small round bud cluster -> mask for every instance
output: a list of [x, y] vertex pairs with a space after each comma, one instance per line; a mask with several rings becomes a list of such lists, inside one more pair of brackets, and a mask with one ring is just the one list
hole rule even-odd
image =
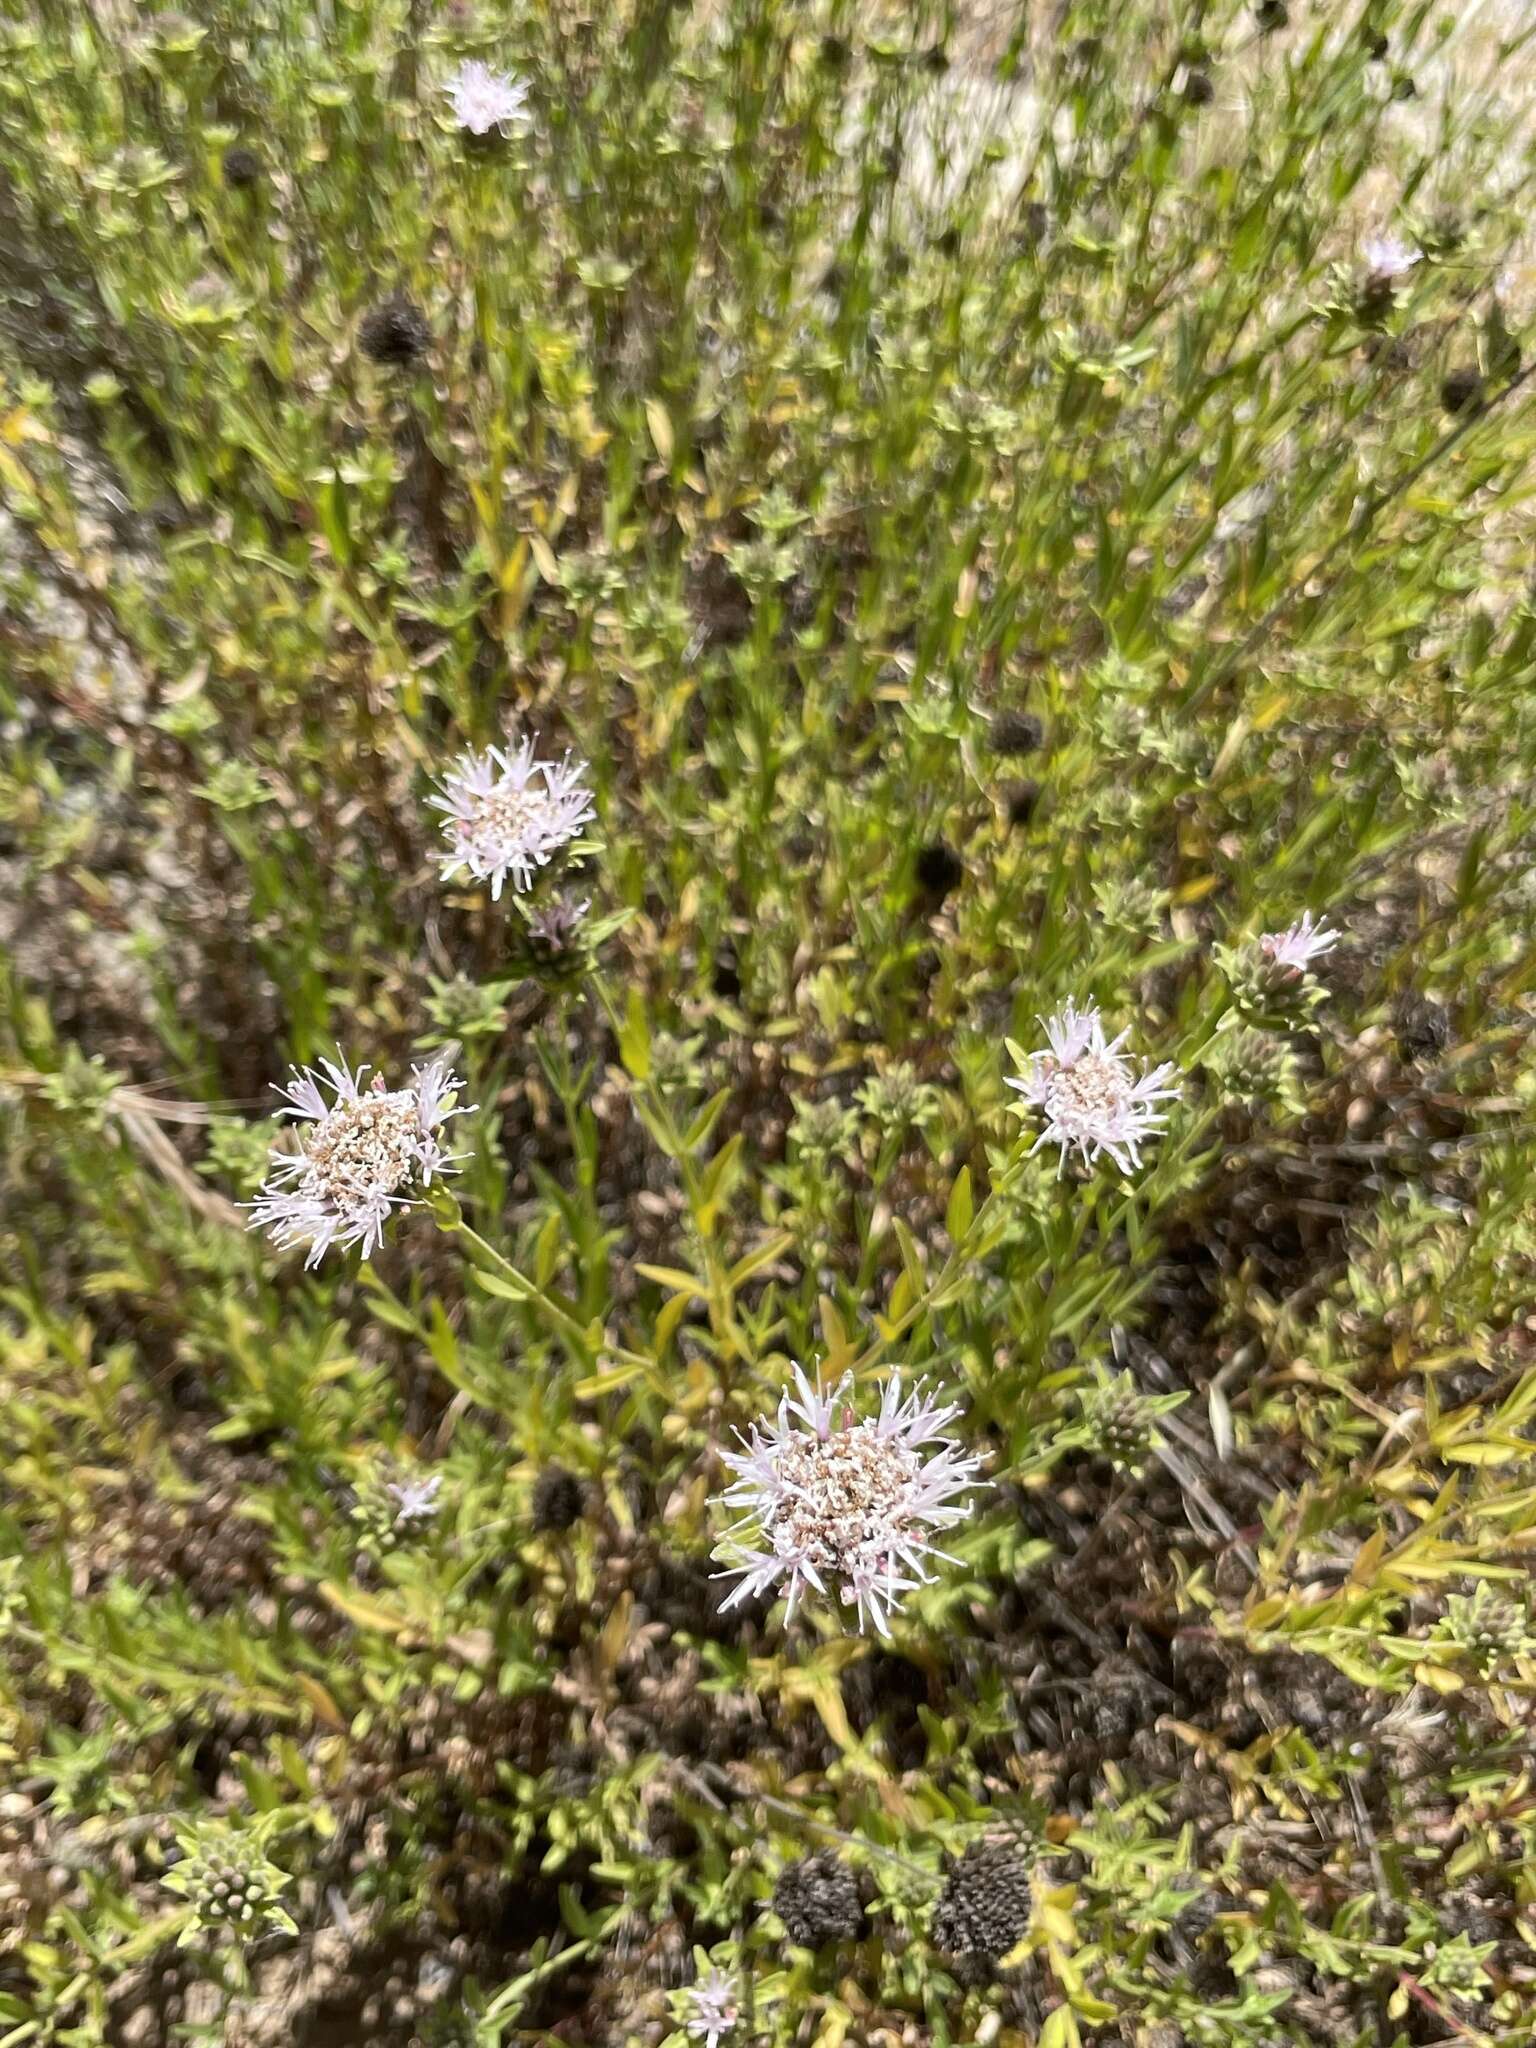
[[399, 1540], [393, 1521], [383, 1500], [370, 1494], [359, 1496], [352, 1505], [351, 1516], [362, 1548], [375, 1554], [386, 1554], [397, 1547]]
[[931, 1936], [935, 1946], [948, 1955], [997, 1961], [1016, 1945], [1028, 1929], [1033, 1909], [1029, 1867], [1016, 1846], [1008, 1841], [984, 1841], [972, 1845], [957, 1862], [950, 1862], [944, 1886], [932, 1917]]
[[784, 1924], [790, 1941], [801, 1947], [818, 1948], [830, 1942], [856, 1938], [862, 1930], [864, 1914], [855, 1874], [830, 1853], [818, 1853], [790, 1865], [779, 1876], [773, 1892], [772, 1907]]
[[1129, 1373], [1123, 1373], [1112, 1379], [1106, 1378], [1080, 1396], [1084, 1419], [1092, 1433], [1095, 1447], [1117, 1471], [1134, 1471], [1143, 1464], [1156, 1439], [1146, 1398], [1138, 1392]]
[[1299, 1059], [1286, 1038], [1275, 1033], [1245, 1027], [1218, 1034], [1205, 1060], [1225, 1103], [1244, 1106], [1252, 1113], [1267, 1106], [1292, 1115], [1300, 1114], [1305, 1106]]
[[920, 1080], [916, 1068], [909, 1062], [898, 1061], [865, 1082], [858, 1091], [858, 1107], [883, 1131], [899, 1131], [908, 1127], [922, 1129], [935, 1121], [942, 1113], [943, 1099], [938, 1089]]
[[790, 1129], [790, 1139], [796, 1158], [810, 1173], [825, 1174], [835, 1165], [845, 1162], [852, 1154], [857, 1141], [857, 1117], [847, 1105], [832, 1096], [816, 1100], [797, 1099]]
[[369, 359], [385, 368], [407, 368], [420, 361], [430, 347], [432, 336], [424, 315], [414, 301], [404, 294], [396, 294], [367, 313], [359, 326], [359, 344]]
[[379, 1473], [369, 1473], [359, 1482], [350, 1514], [364, 1548], [376, 1555], [384, 1555], [400, 1547], [436, 1516], [442, 1475], [436, 1473], [420, 1479], [387, 1480]]
[[1263, 932], [1234, 946], [1216, 945], [1214, 955], [1229, 984], [1237, 1009], [1250, 1016], [1273, 1018], [1316, 1009], [1326, 1000], [1326, 988], [1314, 971], [1314, 965], [1338, 946], [1342, 934], [1307, 912], [1284, 930]]
[[1489, 1582], [1483, 1580], [1469, 1597], [1452, 1596], [1447, 1603], [1447, 1613], [1432, 1631], [1437, 1638], [1454, 1644], [1484, 1679], [1509, 1671], [1515, 1661], [1536, 1649], [1528, 1612], [1523, 1606], [1495, 1590]]
[[540, 1533], [563, 1532], [569, 1529], [581, 1518], [584, 1507], [583, 1493], [579, 1480], [562, 1466], [551, 1464], [543, 1469], [535, 1480], [531, 1500], [532, 1525]]
[[1428, 1961], [1422, 1973], [1422, 1981], [1437, 1992], [1470, 1997], [1489, 1986], [1492, 1980], [1483, 1965], [1483, 1957], [1467, 1934], [1461, 1933], [1425, 1952]]
[[183, 1896], [195, 1912], [193, 1927], [225, 1927], [244, 1939], [273, 1926], [294, 1933], [297, 1928], [278, 1900], [292, 1879], [264, 1856], [258, 1835], [220, 1823], [201, 1826], [183, 1838], [183, 1858], [164, 1877], [165, 1886]]
[[266, 1890], [260, 1875], [246, 1872], [233, 1859], [217, 1858], [209, 1861], [200, 1874], [193, 1900], [203, 1920], [226, 1921], [248, 1926], [255, 1919], [266, 1896]]
[[1166, 927], [1168, 894], [1145, 876], [1137, 875], [1107, 875], [1093, 884], [1094, 902], [1104, 925], [1114, 931], [1152, 938], [1161, 937]]

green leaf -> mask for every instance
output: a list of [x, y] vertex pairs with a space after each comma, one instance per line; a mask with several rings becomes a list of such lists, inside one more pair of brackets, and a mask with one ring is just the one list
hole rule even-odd
[[479, 1267], [473, 1268], [475, 1281], [484, 1291], [499, 1298], [523, 1304], [537, 1298], [537, 1290], [532, 1283], [515, 1274], [505, 1275]]
[[637, 1273], [664, 1286], [701, 1300], [706, 1300], [710, 1297], [707, 1285], [694, 1276], [681, 1269], [654, 1265], [643, 1262], [636, 1262], [634, 1269]]
[[625, 1020], [618, 1033], [618, 1043], [621, 1059], [626, 1070], [635, 1081], [643, 1083], [649, 1079], [651, 1071], [650, 1050], [650, 1035], [640, 990], [632, 986], [627, 995]]
[[790, 1232], [780, 1232], [766, 1240], [754, 1250], [746, 1254], [731, 1268], [727, 1278], [733, 1291], [751, 1276], [779, 1259], [793, 1247], [795, 1240]]
[[952, 1244], [957, 1247], [964, 1241], [973, 1220], [974, 1211], [970, 1170], [968, 1165], [962, 1167], [952, 1187], [946, 1211], [946, 1229]]
[[1069, 2004], [1063, 2004], [1056, 2007], [1047, 2017], [1037, 2038], [1037, 2048], [1081, 2048], [1081, 2038], [1076, 2019]]
[[664, 405], [657, 398], [647, 398], [644, 403], [646, 418], [654, 445], [663, 462], [670, 463], [673, 455], [674, 439], [671, 420]]

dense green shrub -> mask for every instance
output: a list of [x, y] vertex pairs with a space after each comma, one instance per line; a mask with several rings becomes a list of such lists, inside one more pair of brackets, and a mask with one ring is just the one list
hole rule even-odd
[[[1536, 25], [1394, 0], [855, 7], [840, 0], [462, 0], [210, 0], [192, 10], [10, 0], [0, 70], [0, 1118], [0, 2044], [463, 2042], [1358, 2044], [1526, 2042], [1536, 2021], [1536, 1871], [1530, 1777], [1536, 1240], [1531, 1144], [1536, 725], [1529, 260]], [[895, 1453], [870, 1419], [921, 1382], [960, 1464], [930, 1581], [871, 1604], [720, 1577], [794, 1361], [828, 1389], [827, 1579], [878, 1524]], [[432, 1138], [460, 1156], [364, 1246], [286, 1250], [249, 1228], [291, 1068], [339, 1058], [385, 1077], [336, 1144]], [[443, 785], [465, 753], [524, 741], [586, 788], [530, 878], [444, 865]], [[504, 118], [463, 126], [447, 86], [470, 60], [513, 82]], [[1126, 1040], [1081, 1068], [1067, 1005]], [[1139, 1076], [1145, 1117], [1096, 1119]]]

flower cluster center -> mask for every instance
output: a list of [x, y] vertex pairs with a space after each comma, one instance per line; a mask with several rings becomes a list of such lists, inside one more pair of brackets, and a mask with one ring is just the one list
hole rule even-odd
[[306, 1180], [313, 1191], [341, 1203], [390, 1195], [410, 1176], [418, 1157], [420, 1123], [416, 1098], [411, 1091], [377, 1092], [363, 1093], [356, 1102], [340, 1102], [307, 1132], [302, 1142], [307, 1164]]
[[783, 1492], [768, 1520], [776, 1545], [820, 1568], [846, 1572], [873, 1546], [884, 1547], [907, 1526], [909, 1489], [921, 1470], [917, 1455], [897, 1437], [879, 1434], [870, 1422], [834, 1431], [823, 1439], [797, 1437], [783, 1446], [776, 1463], [776, 1476]]
[[1049, 1110], [1060, 1124], [1093, 1128], [1120, 1116], [1130, 1108], [1132, 1101], [1131, 1081], [1125, 1064], [1119, 1059], [1088, 1051], [1066, 1065], [1047, 1057], [1045, 1071], [1049, 1089]]
[[530, 784], [520, 788], [495, 788], [473, 798], [473, 816], [457, 821], [461, 844], [472, 846], [491, 857], [506, 844], [532, 840], [558, 829], [555, 802], [544, 787]]

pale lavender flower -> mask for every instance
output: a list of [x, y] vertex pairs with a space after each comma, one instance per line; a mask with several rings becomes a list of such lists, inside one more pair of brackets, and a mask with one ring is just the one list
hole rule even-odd
[[528, 85], [506, 73], [495, 72], [481, 60], [466, 60], [444, 86], [454, 118], [460, 127], [477, 136], [482, 136], [495, 129], [521, 125], [526, 117]]
[[387, 1482], [385, 1490], [394, 1504], [394, 1520], [397, 1525], [410, 1525], [431, 1519], [437, 1512], [438, 1496], [442, 1483], [442, 1474], [432, 1474], [424, 1478]]
[[454, 1156], [444, 1153], [438, 1135], [449, 1118], [466, 1112], [446, 1105], [461, 1083], [451, 1070], [452, 1048], [443, 1049], [427, 1066], [413, 1068], [409, 1086], [390, 1091], [379, 1074], [365, 1090], [366, 1064], [352, 1072], [338, 1051], [338, 1063], [320, 1062], [333, 1100], [327, 1101], [315, 1071], [291, 1069], [292, 1080], [279, 1091], [289, 1099], [280, 1113], [301, 1119], [297, 1150], [273, 1150], [268, 1178], [252, 1208], [252, 1227], [266, 1228], [279, 1248], [308, 1245], [307, 1268], [316, 1265], [330, 1246], [359, 1247], [366, 1258], [378, 1248], [391, 1211], [412, 1205], [417, 1189], [430, 1185], [434, 1174], [455, 1170]]
[[581, 924], [590, 906], [590, 900], [567, 895], [555, 897], [538, 907], [528, 919], [529, 940], [539, 949], [557, 955], [569, 951], [575, 944]]
[[443, 827], [449, 850], [440, 857], [445, 879], [465, 870], [474, 880], [491, 882], [492, 899], [498, 898], [509, 872], [519, 892], [530, 887], [536, 872], [595, 816], [591, 796], [581, 781], [586, 765], [567, 756], [557, 763], [538, 760], [533, 740], [524, 738], [511, 752], [496, 747], [464, 754], [444, 778], [443, 793], [428, 800], [447, 815]]
[[842, 1604], [856, 1607], [861, 1631], [867, 1618], [881, 1635], [889, 1635], [889, 1615], [904, 1594], [932, 1580], [924, 1559], [935, 1550], [932, 1533], [963, 1521], [968, 1511], [954, 1500], [974, 1484], [981, 1460], [965, 1456], [941, 1431], [961, 1413], [957, 1405], [939, 1406], [918, 1386], [903, 1402], [899, 1374], [885, 1382], [878, 1415], [859, 1418], [852, 1407], [850, 1375], [829, 1393], [811, 1385], [799, 1366], [794, 1367], [796, 1395], [785, 1389], [772, 1424], [754, 1423], [741, 1451], [722, 1454], [737, 1478], [721, 1497], [728, 1506], [745, 1508], [748, 1514], [725, 1537], [716, 1553], [740, 1579], [723, 1606], [782, 1587], [787, 1590], [790, 1619], [807, 1585], [825, 1597], [832, 1581]]
[[1336, 946], [1341, 935], [1320, 921], [1315, 921], [1310, 912], [1304, 912], [1300, 920], [1282, 932], [1260, 934], [1256, 944], [1259, 956], [1275, 980], [1295, 982], [1306, 973], [1312, 962]]
[[719, 1967], [714, 1967], [690, 1987], [686, 1995], [687, 2016], [683, 2023], [685, 2032], [708, 2048], [718, 2048], [734, 2029], [740, 2014], [739, 1996], [734, 1979]]
[[1007, 1080], [1046, 1120], [1034, 1151], [1049, 1143], [1059, 1145], [1063, 1170], [1070, 1151], [1078, 1150], [1087, 1164], [1106, 1154], [1123, 1173], [1139, 1166], [1142, 1142], [1166, 1124], [1167, 1114], [1154, 1105], [1181, 1092], [1171, 1081], [1177, 1070], [1168, 1062], [1138, 1074], [1133, 1057], [1121, 1051], [1127, 1031], [1107, 1041], [1099, 1009], [1091, 1003], [1081, 1012], [1071, 1000], [1050, 1019], [1041, 1019], [1049, 1047], [1026, 1057], [1021, 1077]]
[[1421, 260], [1420, 254], [1398, 236], [1388, 235], [1367, 237], [1361, 245], [1361, 254], [1371, 281], [1383, 285], [1390, 284], [1409, 273]]

